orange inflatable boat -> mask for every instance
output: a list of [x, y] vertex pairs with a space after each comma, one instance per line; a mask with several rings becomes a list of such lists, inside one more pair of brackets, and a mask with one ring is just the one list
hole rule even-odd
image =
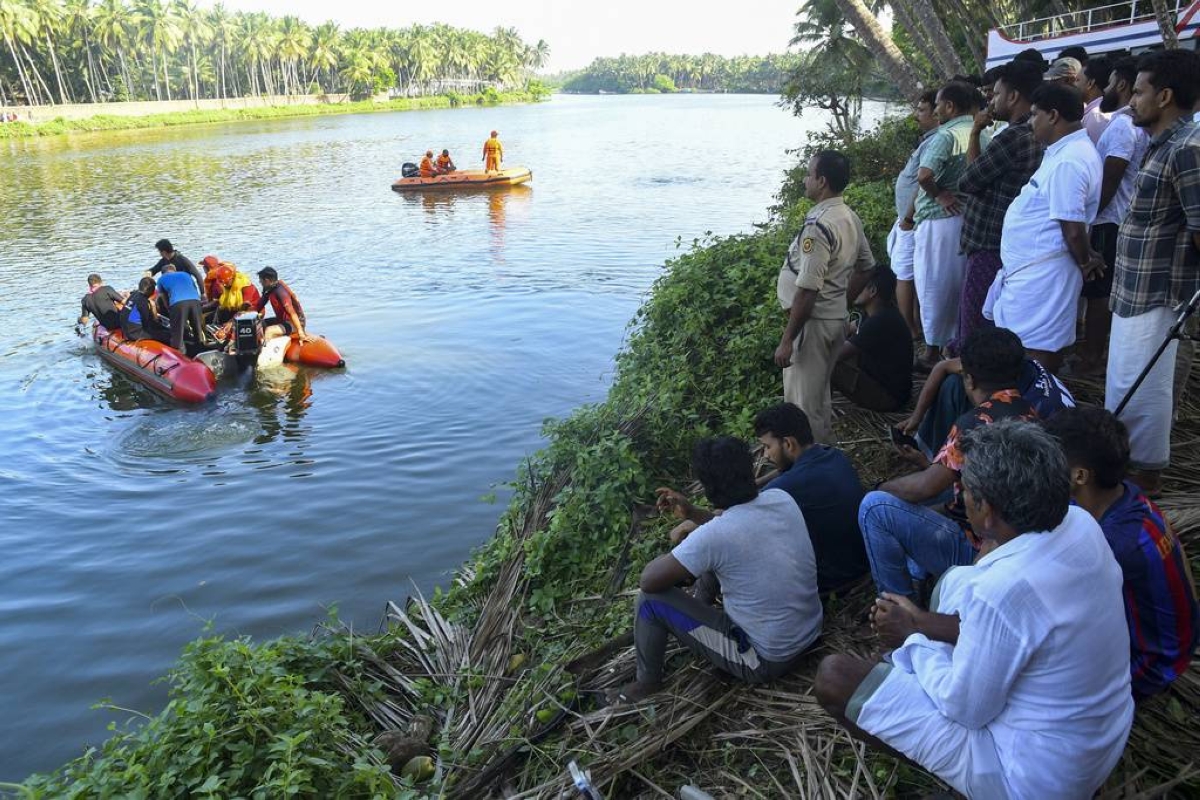
[[532, 178], [532, 171], [525, 167], [511, 167], [495, 172], [486, 172], [482, 170], [463, 170], [426, 178], [416, 177], [398, 179], [392, 185], [392, 189], [397, 192], [431, 190], [454, 190], [511, 186], [529, 182]]
[[216, 393], [216, 379], [209, 367], [156, 340], [128, 341], [120, 331], [110, 331], [100, 325], [93, 327], [93, 338], [100, 356], [107, 362], [127, 375], [166, 397], [186, 403], [201, 403], [213, 399]]
[[346, 362], [334, 345], [322, 336], [315, 336], [307, 342], [301, 343], [298, 337], [293, 336], [284, 356], [285, 361], [296, 363], [308, 366], [330, 368], [343, 368]]

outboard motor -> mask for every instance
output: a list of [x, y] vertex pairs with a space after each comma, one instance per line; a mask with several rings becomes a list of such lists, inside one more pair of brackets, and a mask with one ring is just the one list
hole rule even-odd
[[418, 177], [420, 173], [419, 168], [417, 165], [411, 162], [403, 163], [401, 171], [403, 178], [411, 178]]
[[252, 312], [238, 313], [234, 319], [232, 343], [233, 351], [240, 371], [255, 365], [262, 348], [263, 338], [263, 330], [259, 314]]

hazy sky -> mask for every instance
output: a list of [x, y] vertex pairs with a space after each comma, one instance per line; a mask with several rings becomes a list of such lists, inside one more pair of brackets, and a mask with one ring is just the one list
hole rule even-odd
[[586, 66], [594, 57], [661, 51], [677, 53], [711, 52], [725, 56], [776, 53], [786, 50], [799, 0], [743, 0], [733, 3], [716, 0], [605, 0], [591, 4], [569, 0], [436, 0], [422, 4], [404, 0], [224, 0], [230, 10], [265, 11], [273, 15], [295, 14], [311, 24], [333, 19], [345, 27], [402, 27], [415, 23], [439, 22], [488, 32], [498, 26], [515, 27], [528, 43], [544, 39], [551, 45], [549, 72]]

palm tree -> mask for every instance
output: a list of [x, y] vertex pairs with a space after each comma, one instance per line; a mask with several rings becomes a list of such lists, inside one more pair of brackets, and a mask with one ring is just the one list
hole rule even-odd
[[336, 22], [326, 22], [316, 28], [313, 34], [311, 49], [308, 55], [308, 65], [314, 71], [318, 86], [321, 86], [321, 72], [332, 73], [338, 64], [337, 49], [340, 37], [340, 32]]
[[189, 92], [193, 100], [199, 98], [199, 76], [197, 53], [197, 44], [202, 45], [212, 34], [208, 13], [200, 9], [190, 0], [176, 0], [174, 9], [178, 19], [182, 39], [188, 46], [190, 58], [189, 75]]
[[902, 94], [915, 101], [922, 91], [922, 83], [915, 69], [904, 54], [898, 49], [888, 33], [884, 31], [871, 11], [862, 0], [836, 0], [837, 4], [858, 35], [859, 39], [869, 48]]
[[233, 18], [222, 3], [216, 3], [209, 12], [208, 19], [208, 26], [211, 33], [211, 42], [217, 49], [217, 61], [218, 95], [222, 98], [228, 97], [228, 85], [227, 62], [228, 50], [236, 30]]
[[1166, 49], [1176, 49], [1179, 45], [1176, 30], [1176, 23], [1174, 15], [1168, 6], [1166, 0], [1152, 0], [1153, 10], [1164, 41]]
[[2, 33], [16, 68], [27, 103], [38, 104], [36, 89], [27, 72], [23, 67], [18, 48], [22, 44], [30, 41], [36, 36], [37, 22], [30, 10], [17, 0], [0, 0], [0, 33]]
[[122, 0], [101, 0], [93, 15], [93, 24], [96, 38], [102, 49], [101, 59], [103, 60], [103, 50], [115, 51], [125, 89], [126, 97], [132, 97], [133, 89], [125, 54], [125, 47], [130, 39], [130, 31], [133, 26], [134, 18]]
[[311, 43], [311, 34], [306, 25], [295, 16], [286, 16], [279, 22], [276, 52], [280, 60], [285, 94], [301, 94], [298, 65], [307, 54]]
[[54, 35], [65, 26], [66, 12], [61, 0], [30, 0], [29, 7], [36, 21], [37, 31], [45, 41], [51, 60], [55, 75], [59, 93], [59, 102], [64, 103], [70, 102], [70, 97], [63, 80], [62, 72], [54, 39]]
[[65, 8], [66, 12], [66, 30], [69, 37], [82, 47], [87, 65], [81, 69], [92, 104], [98, 102], [97, 80], [100, 74], [94, 52], [92, 40], [93, 9], [87, 0], [67, 0]]
[[138, 0], [136, 11], [143, 41], [150, 46], [152, 58], [156, 74], [154, 80], [157, 99], [162, 99], [158, 84], [157, 69], [161, 60], [163, 82], [168, 100], [172, 99], [168, 66], [168, 55], [178, 47], [183, 37], [181, 23], [173, 8], [168, 7], [160, 0]]

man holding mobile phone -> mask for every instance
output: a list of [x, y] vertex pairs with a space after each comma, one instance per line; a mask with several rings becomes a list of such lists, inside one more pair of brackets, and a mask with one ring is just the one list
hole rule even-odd
[[[1009, 418], [1033, 419], [1038, 415], [1016, 388], [1024, 358], [1024, 348], [1015, 334], [1005, 329], [985, 328], [974, 331], [964, 343], [961, 357], [965, 386], [976, 407], [958, 419], [933, 461], [909, 444], [897, 444], [901, 456], [920, 471], [882, 483], [877, 491], [868, 493], [860, 506], [859, 519], [872, 572], [880, 594], [886, 592], [916, 600], [918, 595], [907, 565], [910, 558], [925, 572], [938, 576], [951, 566], [972, 564], [980, 545], [970, 529], [963, 503], [960, 476], [964, 458], [960, 445], [965, 432]], [[951, 489], [951, 499], [940, 509], [933, 507]]]

